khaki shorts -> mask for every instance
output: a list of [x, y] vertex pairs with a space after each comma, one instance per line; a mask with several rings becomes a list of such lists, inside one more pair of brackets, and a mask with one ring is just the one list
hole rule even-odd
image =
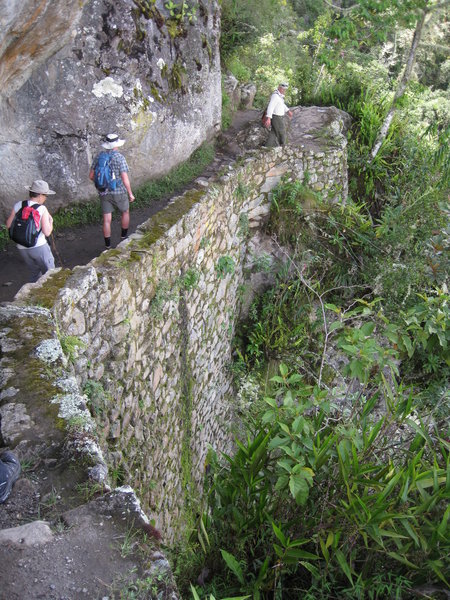
[[114, 208], [118, 209], [121, 213], [125, 212], [129, 210], [129, 200], [127, 192], [122, 192], [120, 193], [110, 193], [100, 196], [101, 203], [102, 209], [103, 214], [108, 214], [113, 212]]

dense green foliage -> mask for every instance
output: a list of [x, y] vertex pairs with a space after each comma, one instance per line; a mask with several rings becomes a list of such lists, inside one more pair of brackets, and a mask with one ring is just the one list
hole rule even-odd
[[[181, 591], [198, 599], [223, 597], [332, 599], [443, 598], [450, 582], [448, 521], [450, 516], [449, 407], [449, 373], [448, 212], [450, 98], [448, 94], [448, 33], [440, 2], [432, 0], [364, 0], [337, 2], [301, 0], [222, 0], [223, 16], [222, 54], [224, 66], [243, 82], [254, 81], [258, 88], [256, 103], [263, 106], [271, 89], [282, 79], [290, 81], [290, 104], [336, 105], [354, 117], [348, 138], [349, 196], [346, 204], [330, 205], [308, 187], [308, 178], [301, 182], [285, 180], [273, 194], [269, 231], [278, 241], [283, 260], [277, 263], [262, 255], [254, 268], [272, 272], [274, 284], [254, 301], [235, 341], [236, 410], [241, 419], [233, 456], [210, 453], [205, 482], [207, 495], [198, 520], [175, 566]], [[396, 93], [424, 10], [427, 14], [413, 72], [402, 94]], [[395, 98], [395, 116], [374, 159], [370, 155]], [[199, 576], [203, 586], [193, 585]]]

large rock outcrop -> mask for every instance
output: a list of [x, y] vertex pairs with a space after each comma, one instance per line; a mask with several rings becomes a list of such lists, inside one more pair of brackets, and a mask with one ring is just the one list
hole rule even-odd
[[131, 169], [133, 186], [167, 172], [189, 156], [219, 126], [221, 114], [220, 65], [218, 47], [220, 16], [217, 0], [196, 0], [188, 2], [174, 2], [169, 11], [162, 0], [90, 0], [84, 3], [77, 0], [0, 0], [0, 211], [5, 217], [13, 202], [23, 197], [24, 185], [39, 177], [49, 181], [58, 194], [51, 208], [89, 199], [95, 193], [87, 175], [92, 156], [98, 150], [102, 135], [115, 130], [128, 141], [124, 150]]

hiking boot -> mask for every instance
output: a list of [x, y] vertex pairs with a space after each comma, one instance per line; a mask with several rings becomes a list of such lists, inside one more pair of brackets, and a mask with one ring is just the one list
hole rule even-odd
[[0, 504], [5, 502], [9, 496], [14, 483], [16, 482], [19, 477], [21, 469], [20, 463], [16, 456], [11, 451], [5, 451], [0, 457]]

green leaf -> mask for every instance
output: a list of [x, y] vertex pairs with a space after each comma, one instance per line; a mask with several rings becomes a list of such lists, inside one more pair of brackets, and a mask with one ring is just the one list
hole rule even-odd
[[190, 585], [191, 590], [194, 600], [200, 600], [200, 597], [197, 592], [195, 587], [191, 584]]
[[433, 444], [431, 439], [429, 435], [425, 430], [425, 428], [421, 425], [417, 424], [414, 420], [408, 418], [404, 420], [413, 430], [430, 444], [431, 447], [433, 447]]
[[327, 546], [320, 536], [319, 538], [319, 541], [323, 556], [324, 556], [326, 562], [328, 563], [329, 561], [329, 551]]
[[270, 556], [267, 556], [263, 564], [261, 565], [255, 585], [255, 589], [264, 579], [268, 570], [270, 560]]
[[305, 420], [303, 416], [299, 415], [294, 421], [292, 425], [293, 432], [296, 434], [301, 434], [303, 430], [305, 424]]
[[344, 344], [340, 347], [344, 350], [349, 354], [352, 355], [357, 355], [358, 353], [358, 348], [355, 346], [351, 346], [347, 344]]
[[381, 537], [387, 537], [393, 539], [408, 539], [408, 537], [404, 535], [402, 535], [393, 530], [381, 529], [377, 528], [378, 531]]
[[326, 303], [325, 306], [325, 308], [334, 312], [338, 314], [341, 312], [341, 309], [339, 308], [335, 305], [331, 303]]
[[360, 328], [360, 332], [365, 336], [370, 336], [373, 332], [375, 328], [375, 323], [371, 322], [367, 323], [366, 323]]
[[272, 527], [276, 536], [280, 542], [283, 546], [286, 546], [286, 542], [287, 542], [286, 538], [280, 528], [278, 528], [272, 521]]
[[340, 549], [336, 549], [335, 552], [336, 557], [344, 573], [347, 577], [351, 583], [352, 587], [354, 586], [351, 571], [351, 569], [343, 553]]
[[402, 476], [403, 474], [403, 470], [401, 470], [395, 474], [391, 479], [384, 489], [379, 495], [375, 503], [375, 504], [380, 505], [391, 492], [398, 482]]
[[342, 323], [339, 321], [335, 321], [330, 325], [329, 330], [330, 333], [339, 329], [343, 328], [343, 323]]
[[279, 367], [279, 370], [282, 377], [285, 378], [288, 374], [288, 368], [286, 364], [282, 363], [281, 363]]
[[280, 422], [279, 425], [282, 431], [283, 431], [288, 434], [290, 434], [290, 430], [288, 426], [284, 423]]
[[440, 524], [439, 525], [437, 529], [437, 532], [439, 536], [443, 541], [447, 541], [446, 534], [445, 536], [447, 529], [448, 525], [448, 521], [450, 517], [450, 505], [447, 507]]
[[270, 397], [266, 397], [265, 396], [264, 401], [268, 404], [273, 408], [277, 409], [278, 407], [277, 403], [275, 399]]
[[447, 587], [447, 588], [450, 587], [450, 583], [449, 583], [439, 567], [443, 565], [439, 564], [436, 564], [437, 561], [430, 561], [429, 563], [432, 569], [436, 574], [444, 583]]
[[388, 556], [390, 556], [396, 560], [415, 570], [416, 570], [420, 569], [403, 556], [400, 555], [395, 552], [388, 552]]
[[371, 431], [368, 438], [367, 442], [368, 443], [364, 445], [365, 449], [368, 449], [376, 438], [385, 420], [384, 417], [377, 422]]
[[203, 537], [208, 547], [210, 547], [210, 543], [209, 539], [204, 523], [203, 518], [200, 518], [200, 528], [202, 533], [202, 537]]
[[225, 550], [220, 549], [222, 556], [230, 570], [231, 570], [241, 584], [244, 585], [244, 578], [241, 567], [239, 563], [234, 556]]
[[285, 562], [292, 564], [297, 562], [301, 559], [316, 560], [320, 560], [320, 557], [307, 551], [295, 548], [287, 548], [285, 555]]
[[319, 570], [315, 566], [310, 564], [310, 563], [304, 561], [300, 561], [300, 564], [310, 572], [315, 577], [319, 577]]
[[290, 475], [289, 480], [289, 486], [291, 493], [295, 500], [298, 505], [303, 506], [308, 498], [309, 492], [309, 486], [307, 481], [305, 477], [305, 473], [301, 472]]

